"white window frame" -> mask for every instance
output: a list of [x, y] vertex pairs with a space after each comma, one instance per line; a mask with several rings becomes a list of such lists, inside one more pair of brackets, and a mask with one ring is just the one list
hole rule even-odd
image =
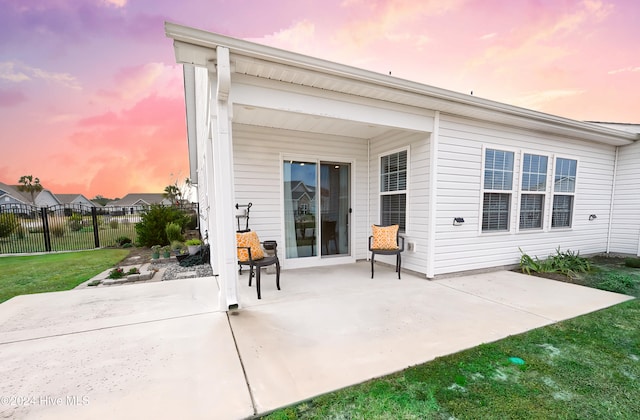
[[[525, 233], [532, 232], [539, 232], [547, 230], [548, 201], [550, 189], [550, 177], [553, 175], [552, 168], [555, 161], [553, 156], [545, 153], [528, 150], [522, 150], [520, 154], [520, 164], [518, 188], [518, 195], [517, 214], [516, 219], [517, 223], [516, 228], [516, 232], [521, 232]], [[524, 158], [526, 154], [538, 156], [547, 158], [546, 182], [544, 191], [527, 191], [523, 190], [522, 183], [524, 172]], [[520, 221], [522, 201], [523, 195], [541, 195], [543, 200], [542, 207], [541, 226], [536, 228], [524, 228], [520, 227]]]
[[[580, 161], [576, 157], [558, 154], [553, 154], [553, 168], [550, 180], [550, 195], [548, 223], [549, 223], [549, 229], [554, 231], [563, 230], [571, 230], [575, 219], [576, 193], [578, 185]], [[576, 162], [576, 171], [575, 175], [574, 188], [572, 192], [555, 192], [555, 178], [557, 163], [558, 159], [572, 160]], [[571, 196], [570, 222], [568, 226], [553, 227], [553, 206], [556, 196]]]
[[[478, 231], [482, 235], [499, 235], [510, 234], [514, 232], [513, 211], [514, 196], [518, 190], [515, 187], [519, 181], [519, 177], [516, 169], [519, 156], [519, 151], [502, 145], [491, 145], [487, 144], [482, 147], [481, 177], [480, 200]], [[488, 149], [504, 152], [513, 153], [513, 163], [511, 185], [511, 190], [503, 190], [485, 189], [486, 154]], [[485, 193], [509, 194], [509, 202], [508, 225], [506, 230], [483, 230], [484, 208], [484, 201]]]
[[[409, 222], [410, 218], [409, 216], [410, 210], [409, 201], [411, 156], [410, 151], [410, 145], [380, 153], [377, 160], [378, 166], [377, 174], [378, 180], [378, 211], [377, 217], [378, 223], [382, 223], [382, 196], [389, 195], [394, 195], [405, 194], [405, 225], [404, 230], [400, 229], [400, 233], [404, 234], [408, 234], [410, 230]], [[402, 152], [406, 151], [407, 156], [405, 189], [403, 190], [387, 191], [383, 192], [381, 183], [382, 177], [382, 158], [391, 155]]]

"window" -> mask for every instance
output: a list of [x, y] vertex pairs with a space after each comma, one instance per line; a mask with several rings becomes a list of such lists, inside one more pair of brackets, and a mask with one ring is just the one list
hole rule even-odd
[[548, 158], [544, 156], [525, 153], [523, 157], [522, 176], [520, 204], [520, 212], [519, 229], [541, 229], [543, 226], [544, 214], [543, 216], [544, 201], [546, 190], [547, 166]]
[[560, 158], [556, 158], [555, 164], [553, 197], [552, 220], [551, 226], [554, 228], [571, 227], [575, 189], [577, 166], [577, 161], [572, 159]]
[[404, 150], [386, 155], [380, 157], [380, 224], [386, 225], [398, 224], [400, 232], [406, 232], [406, 206], [407, 182], [408, 150]]
[[482, 231], [509, 231], [509, 225], [511, 201], [513, 186], [513, 172], [514, 154], [513, 152], [490, 149], [486, 149], [485, 153], [483, 193]]

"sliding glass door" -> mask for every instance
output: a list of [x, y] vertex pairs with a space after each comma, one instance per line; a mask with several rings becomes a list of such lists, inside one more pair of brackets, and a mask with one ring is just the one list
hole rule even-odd
[[350, 199], [350, 163], [294, 160], [285, 160], [283, 164], [284, 215], [285, 245], [286, 259], [292, 259], [343, 256], [350, 256], [350, 218], [351, 214]]

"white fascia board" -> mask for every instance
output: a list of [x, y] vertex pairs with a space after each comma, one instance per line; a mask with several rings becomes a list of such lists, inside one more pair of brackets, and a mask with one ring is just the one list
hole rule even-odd
[[[215, 47], [224, 45], [233, 54], [265, 60], [266, 64], [277, 63], [359, 81], [429, 97], [438, 100], [443, 100], [449, 105], [435, 110], [466, 116], [478, 114], [477, 110], [496, 112], [506, 121], [514, 117], [516, 121], [522, 119], [540, 123], [541, 128], [554, 126], [554, 132], [563, 135], [563, 131], [576, 134], [572, 137], [618, 146], [630, 144], [639, 139], [640, 135], [531, 110], [427, 85], [321, 59], [258, 44], [168, 22], [164, 22], [166, 36], [173, 39], [176, 46], [176, 59], [180, 62], [186, 59], [206, 65], [207, 61], [215, 59]], [[187, 48], [185, 43], [197, 47], [204, 47], [205, 51], [195, 48]], [[179, 58], [180, 45], [185, 50]], [[468, 112], [468, 107], [472, 107], [472, 112]], [[494, 114], [492, 121], [498, 120]]]

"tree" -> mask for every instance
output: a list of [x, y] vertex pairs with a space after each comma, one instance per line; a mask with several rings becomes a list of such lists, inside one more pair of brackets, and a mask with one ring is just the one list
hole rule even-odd
[[101, 195], [97, 195], [91, 200], [98, 203], [104, 206], [109, 202], [112, 201], [114, 201], [114, 199], [107, 198]]
[[22, 192], [26, 192], [30, 194], [32, 203], [35, 204], [35, 193], [43, 191], [43, 187], [40, 183], [39, 178], [35, 178], [31, 175], [23, 175], [18, 182], [22, 185], [18, 185], [18, 190]]
[[163, 193], [163, 197], [167, 198], [172, 204], [176, 204], [181, 198], [182, 194], [180, 190], [176, 184], [172, 185], [170, 185], [166, 186]]

